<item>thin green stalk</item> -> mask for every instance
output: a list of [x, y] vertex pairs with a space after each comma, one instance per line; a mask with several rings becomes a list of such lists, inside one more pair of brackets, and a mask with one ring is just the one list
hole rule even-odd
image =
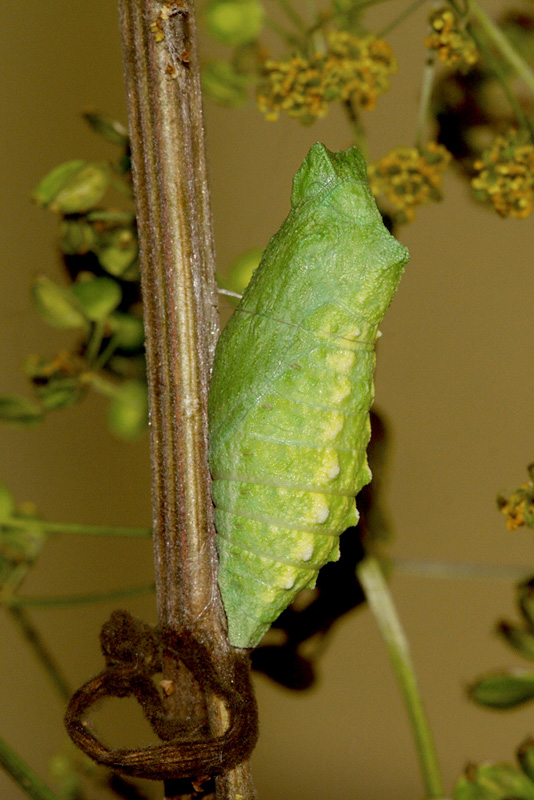
[[301, 33], [306, 34], [307, 32], [307, 26], [302, 18], [293, 7], [289, 1], [290, 0], [275, 0], [278, 4]]
[[119, 343], [119, 337], [116, 335], [112, 336], [105, 347], [99, 355], [94, 364], [94, 371], [99, 370], [103, 368], [109, 360], [113, 354], [117, 347]]
[[388, 648], [393, 667], [406, 704], [420, 762], [427, 798], [445, 798], [436, 751], [418, 686], [408, 644], [394, 605], [388, 586], [378, 562], [374, 557], [368, 556], [357, 566], [357, 576], [363, 588], [369, 606], [374, 615], [381, 634]]
[[419, 106], [417, 127], [416, 134], [416, 146], [421, 149], [425, 140], [425, 132], [428, 119], [429, 113], [435, 69], [435, 55], [430, 52], [425, 61], [425, 65], [423, 73]]
[[42, 596], [28, 597], [14, 596], [4, 600], [3, 604], [10, 608], [26, 607], [45, 608], [62, 608], [77, 605], [109, 601], [142, 595], [154, 591], [154, 583], [121, 589], [108, 592], [61, 596]]
[[428, 0], [415, 0], [391, 22], [376, 34], [378, 38], [383, 38], [387, 35], [399, 25], [422, 5]]
[[[347, 12], [344, 10], [340, 10], [335, 12], [327, 12], [315, 23], [308, 29], [308, 33], [313, 33], [315, 30], [322, 29], [327, 21], [335, 23], [339, 19], [345, 17]], [[393, 2], [393, 0], [363, 0], [355, 6], [354, 10], [356, 11], [363, 10], [369, 7], [383, 3], [389, 2]], [[423, 3], [425, 0], [421, 0]]]
[[97, 357], [103, 339], [105, 327], [105, 320], [99, 320], [94, 322], [89, 340], [85, 352], [85, 356], [89, 364], [93, 365]]
[[472, 17], [476, 20], [486, 35], [488, 39], [499, 51], [503, 57], [516, 71], [518, 75], [530, 89], [534, 92], [534, 72], [528, 64], [517, 51], [501, 30], [488, 16], [475, 0], [470, 0], [470, 8]]
[[357, 3], [356, 7], [358, 10], [362, 10], [368, 7], [382, 3], [387, 2], [392, 2], [392, 0], [362, 0], [362, 2]]
[[11, 605], [7, 607], [8, 612], [19, 628], [22, 634], [32, 649], [36, 658], [43, 668], [45, 672], [58, 692], [63, 701], [69, 701], [72, 691], [58, 664], [49, 651], [44, 642], [39, 631], [33, 624], [23, 609], [18, 606]]
[[305, 40], [287, 31], [273, 19], [269, 17], [265, 17], [265, 25], [271, 28], [271, 30], [290, 46], [295, 46], [300, 49], [305, 49]]
[[6, 742], [0, 738], [0, 765], [14, 780], [27, 795], [34, 800], [60, 800], [37, 776], [30, 768]]
[[107, 397], [116, 397], [120, 389], [119, 385], [103, 377], [99, 374], [93, 371], [85, 371], [80, 376], [80, 381], [85, 384], [89, 385], [101, 394]]
[[524, 580], [532, 574], [533, 570], [528, 571], [524, 566], [510, 566], [464, 563], [448, 563], [394, 558], [392, 562], [397, 573], [429, 578], [448, 579], [476, 579], [501, 581]]
[[358, 146], [366, 162], [369, 163], [369, 158], [367, 144], [365, 137], [364, 130], [359, 117], [352, 104], [350, 98], [343, 102], [343, 106], [346, 112], [353, 132], [355, 144]]
[[528, 130], [532, 133], [529, 123], [523, 112], [515, 94], [509, 85], [508, 78], [501, 64], [498, 59], [494, 57], [483, 38], [472, 25], [468, 25], [468, 31], [482, 55], [488, 67], [494, 74], [501, 85], [518, 123], [521, 127]]
[[83, 524], [75, 523], [51, 522], [44, 520], [15, 517], [11, 517], [6, 519], [2, 520], [2, 526], [9, 528], [20, 529], [25, 530], [33, 527], [37, 527], [43, 532], [49, 534], [63, 534], [86, 535], [131, 537], [138, 538], [150, 538], [153, 531], [149, 528]]

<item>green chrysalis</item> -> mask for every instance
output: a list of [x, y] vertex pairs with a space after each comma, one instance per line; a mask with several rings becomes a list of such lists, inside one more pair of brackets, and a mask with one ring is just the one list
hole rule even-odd
[[271, 624], [302, 588], [313, 588], [320, 567], [339, 557], [338, 536], [358, 520], [354, 497], [371, 478], [365, 455], [370, 433], [369, 411], [373, 398], [374, 347], [380, 323], [396, 291], [408, 253], [385, 228], [368, 186], [364, 159], [356, 148], [334, 154], [317, 142], [294, 177], [290, 213], [269, 244], [240, 303], [218, 341], [209, 401], [210, 455], [220, 568], [219, 584], [228, 620], [230, 643], [238, 647], [254, 647]]

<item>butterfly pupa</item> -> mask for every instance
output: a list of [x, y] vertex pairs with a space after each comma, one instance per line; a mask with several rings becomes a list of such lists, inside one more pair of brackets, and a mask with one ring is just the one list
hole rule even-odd
[[290, 212], [277, 233], [272, 237], [238, 307], [222, 333], [217, 346], [209, 400], [210, 457], [219, 559], [219, 585], [227, 617], [230, 644], [243, 648], [255, 647], [271, 624], [301, 589], [314, 587], [319, 568], [339, 556], [339, 534], [358, 521], [354, 497], [371, 478], [365, 454], [370, 435], [369, 412], [373, 397], [374, 347], [380, 323], [396, 291], [409, 252], [386, 230], [368, 186], [364, 159], [355, 147], [335, 154], [319, 143], [313, 146], [294, 178]]

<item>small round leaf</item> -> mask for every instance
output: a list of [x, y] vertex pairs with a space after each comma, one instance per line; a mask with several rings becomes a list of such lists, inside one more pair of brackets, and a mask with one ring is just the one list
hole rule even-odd
[[35, 308], [43, 320], [50, 325], [57, 328], [66, 329], [82, 328], [86, 326], [86, 320], [81, 312], [79, 304], [70, 289], [60, 286], [45, 276], [40, 276], [34, 281], [31, 291], [31, 295]]
[[0, 397], [0, 421], [17, 426], [26, 427], [34, 426], [42, 422], [43, 415], [40, 409], [25, 397], [5, 395]]
[[108, 167], [102, 163], [74, 160], [61, 165], [50, 172], [39, 184], [33, 195], [38, 204], [55, 212], [64, 214], [83, 213], [95, 206], [100, 200], [108, 187], [110, 175]]
[[144, 339], [144, 333], [143, 322], [141, 318], [132, 314], [117, 311], [111, 315], [108, 322], [116, 341], [117, 347], [126, 350], [137, 350], [143, 345]]
[[259, 0], [210, 0], [204, 9], [206, 24], [209, 33], [218, 41], [226, 45], [232, 46], [245, 44], [256, 39], [261, 31], [264, 15], [264, 9]]
[[103, 321], [113, 312], [120, 303], [122, 298], [122, 292], [118, 283], [111, 278], [103, 277], [96, 277], [85, 280], [78, 280], [72, 287], [72, 291], [79, 303], [86, 317], [93, 322]]
[[519, 669], [495, 673], [483, 678], [469, 687], [468, 691], [471, 699], [478, 704], [488, 707], [500, 709], [512, 708], [534, 699], [534, 672], [524, 671]]
[[111, 401], [108, 411], [107, 419], [110, 430], [121, 439], [132, 441], [138, 438], [147, 426], [148, 418], [148, 401], [146, 384], [140, 381], [133, 380], [123, 383], [116, 395]]

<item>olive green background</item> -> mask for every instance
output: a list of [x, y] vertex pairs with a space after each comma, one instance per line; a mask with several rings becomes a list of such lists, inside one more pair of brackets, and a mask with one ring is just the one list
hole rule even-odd
[[[472, 203], [466, 186], [450, 174], [444, 203], [419, 211], [416, 223], [400, 232], [412, 255], [398, 294], [382, 327], [376, 378], [377, 405], [388, 415], [393, 441], [386, 495], [396, 535], [391, 550], [394, 558], [530, 568], [534, 560], [531, 533], [508, 533], [495, 505], [495, 493], [521, 483], [534, 456], [531, 301], [532, 221], [502, 220]], [[114, 150], [85, 127], [78, 114], [89, 106], [125, 119], [116, 6], [111, 0], [2, 2], [0, 168], [1, 190], [0, 393], [28, 392], [19, 366], [28, 353], [52, 354], [71, 345], [70, 335], [50, 330], [34, 316], [27, 289], [35, 274], [61, 275], [56, 250], [56, 219], [29, 203], [31, 188], [51, 168], [66, 159], [111, 157]], [[321, 659], [319, 684], [306, 694], [291, 694], [260, 677], [256, 680], [262, 733], [254, 758], [255, 781], [261, 800], [328, 800], [337, 796], [349, 800], [411, 800], [424, 795], [404, 710], [382, 644], [368, 611], [358, 610], [339, 622]], [[481, 672], [520, 661], [493, 634], [496, 619], [514, 614], [513, 580], [448, 578], [409, 575], [399, 569], [391, 585], [410, 640], [435, 735], [448, 791], [467, 760], [511, 760], [515, 746], [534, 728], [532, 707], [501, 715], [479, 709], [466, 702], [463, 686]], [[147, 438], [133, 446], [115, 441], [104, 427], [105, 402], [97, 399], [50, 417], [43, 427], [27, 432], [0, 427], [0, 476], [21, 500], [32, 500], [49, 520], [150, 525], [150, 482]], [[218, 263], [223, 267], [247, 247], [264, 245], [288, 211], [291, 177], [311, 144], [320, 138], [332, 150], [351, 145], [350, 130], [338, 110], [310, 129], [289, 120], [267, 125], [253, 107], [231, 112], [206, 103], [206, 125]], [[50, 758], [65, 746], [61, 705], [8, 616], [0, 616], [0, 732], [45, 778]], [[28, 594], [74, 593], [150, 582], [152, 575], [150, 542], [60, 536], [49, 542], [25, 588]], [[371, 158], [378, 158], [395, 145], [412, 145], [424, 54], [425, 9], [389, 36], [401, 65], [391, 90], [367, 117]], [[97, 634], [114, 603], [31, 613], [75, 688], [101, 669]], [[123, 745], [134, 745], [133, 724], [117, 700], [103, 714]], [[129, 602], [127, 608], [149, 621], [155, 621], [153, 596]], [[373, 9], [373, 18], [383, 25], [404, 6], [393, 1]], [[24, 794], [8, 779], [0, 775], [0, 798], [19, 800]]]

